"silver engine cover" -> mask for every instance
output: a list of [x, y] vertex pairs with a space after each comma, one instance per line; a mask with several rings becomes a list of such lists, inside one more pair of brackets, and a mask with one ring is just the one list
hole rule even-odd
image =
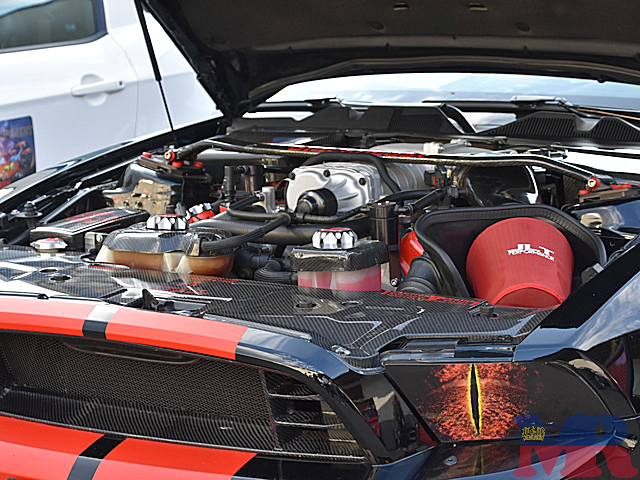
[[[306, 191], [325, 188], [331, 191], [337, 199], [339, 213], [347, 211], [377, 200], [392, 193], [388, 186], [383, 183], [377, 170], [373, 165], [357, 163], [329, 162], [322, 164], [299, 167], [293, 170], [294, 178], [289, 180], [286, 197], [286, 202], [288, 209], [295, 210], [299, 197]], [[386, 163], [389, 174], [396, 182], [402, 190], [419, 189], [425, 186], [425, 172], [434, 172], [434, 167], [430, 165], [395, 163]]]

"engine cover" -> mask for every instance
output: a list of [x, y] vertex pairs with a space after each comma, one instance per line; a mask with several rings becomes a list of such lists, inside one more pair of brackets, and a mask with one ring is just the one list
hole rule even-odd
[[[288, 185], [286, 197], [287, 207], [291, 210], [295, 210], [299, 198], [305, 192], [326, 189], [331, 191], [337, 200], [337, 212], [345, 212], [377, 200], [382, 197], [392, 193], [388, 186], [382, 181], [376, 168], [372, 165], [360, 163], [328, 162], [323, 164], [304, 166], [294, 169]], [[389, 174], [402, 190], [418, 189], [425, 186], [425, 172], [433, 172], [433, 167], [429, 165], [388, 163], [387, 167]]]

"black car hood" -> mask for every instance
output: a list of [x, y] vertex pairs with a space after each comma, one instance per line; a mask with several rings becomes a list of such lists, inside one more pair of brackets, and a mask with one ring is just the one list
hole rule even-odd
[[489, 0], [479, 3], [466, 0], [399, 1], [345, 0], [340, 1], [276, 0], [223, 2], [219, 0], [144, 0], [192, 63], [204, 85], [226, 116], [238, 116], [288, 84], [317, 78], [377, 72], [424, 71], [443, 70], [456, 71], [515, 72], [562, 75], [640, 83], [640, 30], [637, 26], [637, 4], [624, 0], [597, 1], [543, 0], [527, 1]]

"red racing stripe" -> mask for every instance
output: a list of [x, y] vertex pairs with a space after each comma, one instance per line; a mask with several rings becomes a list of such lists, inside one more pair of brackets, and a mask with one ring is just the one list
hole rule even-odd
[[93, 478], [95, 480], [125, 479], [148, 480], [171, 480], [175, 479], [188, 480], [229, 480], [250, 460], [254, 457], [255, 453], [181, 445], [128, 438], [112, 450], [101, 462]]
[[102, 436], [102, 434], [58, 427], [0, 416], [0, 478], [11, 478], [41, 480], [66, 480], [78, 456], [89, 446]]
[[47, 333], [77, 336], [83, 336], [82, 330], [85, 319], [97, 305], [93, 303], [69, 300], [2, 297], [0, 301], [0, 329]]
[[153, 312], [136, 310], [129, 308], [120, 308], [109, 321], [106, 328], [106, 338], [112, 340], [179, 350], [208, 355], [234, 360], [237, 346], [247, 327], [217, 321]]

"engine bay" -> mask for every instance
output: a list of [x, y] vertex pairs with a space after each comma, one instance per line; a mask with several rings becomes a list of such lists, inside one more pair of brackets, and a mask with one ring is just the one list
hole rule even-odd
[[633, 242], [640, 229], [640, 188], [634, 174], [616, 175], [568, 162], [566, 149], [465, 138], [462, 134], [429, 138], [395, 134], [357, 134], [353, 131], [298, 130], [249, 126], [241, 121], [225, 135], [178, 147], [171, 146], [129, 158], [110, 175], [102, 174], [91, 186], [35, 199], [12, 212], [12, 219], [27, 228], [16, 236], [7, 228], [5, 250], [28, 248], [31, 254], [48, 262], [55, 258], [77, 258], [87, 266], [141, 270], [214, 279], [253, 281], [263, 285], [292, 285], [313, 295], [359, 292], [393, 293], [405, 298], [442, 298], [481, 305], [486, 316], [499, 307], [552, 309], [605, 268], [609, 260]]

